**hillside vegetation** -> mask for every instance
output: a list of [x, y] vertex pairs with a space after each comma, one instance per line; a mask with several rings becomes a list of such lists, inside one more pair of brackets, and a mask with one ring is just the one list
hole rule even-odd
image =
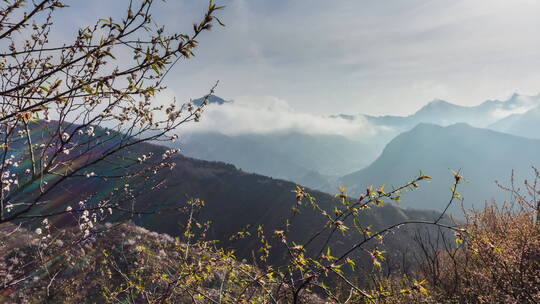
[[[196, 236], [186, 228], [181, 236], [174, 238], [165, 234], [159, 234], [131, 224], [107, 224], [95, 230], [91, 237], [81, 241], [75, 229], [65, 229], [59, 234], [43, 237], [25, 229], [6, 225], [1, 226], [4, 234], [0, 241], [0, 273], [7, 280], [24, 273], [23, 269], [34, 269], [31, 277], [21, 279], [12, 291], [0, 294], [3, 303], [87, 303], [365, 303], [516, 303], [538, 303], [540, 299], [540, 233], [537, 215], [538, 202], [524, 192], [513, 192], [515, 199], [512, 204], [499, 207], [492, 205], [482, 210], [468, 213], [466, 221], [452, 237], [441, 233], [433, 235], [417, 234], [416, 243], [420, 248], [416, 256], [422, 261], [409, 275], [390, 275], [383, 271], [350, 271], [345, 268], [364, 268], [349, 260], [342, 261], [328, 271], [336, 271], [337, 276], [322, 277], [310, 283], [311, 287], [297, 295], [295, 285], [286, 284], [283, 276], [289, 270], [300, 267], [309, 273], [314, 261], [305, 256], [305, 264], [297, 264], [304, 259], [303, 255], [292, 255], [283, 267], [265, 267], [238, 259], [234, 251], [219, 249], [214, 242], [205, 238], [205, 228]], [[346, 284], [337, 284], [340, 276], [344, 278], [341, 266], [347, 275]], [[539, 177], [525, 187], [532, 190]], [[328, 252], [322, 259], [337, 260]], [[40, 267], [45, 260], [47, 267]], [[264, 240], [261, 248], [266, 248]]]

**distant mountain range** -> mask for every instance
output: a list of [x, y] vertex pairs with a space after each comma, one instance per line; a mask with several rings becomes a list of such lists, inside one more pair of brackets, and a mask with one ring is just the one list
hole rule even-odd
[[499, 100], [488, 100], [476, 106], [462, 106], [453, 104], [443, 100], [435, 100], [429, 103], [414, 113], [408, 116], [374, 116], [361, 114], [355, 115], [337, 115], [340, 117], [350, 119], [364, 119], [375, 126], [380, 130], [377, 135], [370, 139], [375, 149], [380, 151], [389, 141], [399, 134], [409, 130], [421, 123], [430, 123], [445, 126], [458, 123], [466, 123], [474, 127], [487, 128], [520, 136], [526, 136], [521, 133], [526, 127], [505, 130], [503, 127], [497, 127], [497, 123], [504, 120], [508, 117], [516, 115], [517, 116], [534, 108], [540, 106], [540, 95], [530, 96], [514, 94], [508, 99], [503, 101]]
[[[201, 159], [231, 163], [245, 171], [257, 173], [277, 178], [290, 180], [303, 185], [319, 189], [329, 189], [338, 177], [351, 172], [356, 168], [366, 167], [379, 153], [367, 143], [353, 140], [337, 135], [312, 135], [295, 132], [280, 134], [252, 134], [229, 136], [216, 132], [206, 133], [197, 133], [185, 135], [175, 147], [180, 147], [185, 155]], [[334, 191], [338, 188], [334, 187]]]
[[[479, 127], [487, 127], [510, 114], [523, 113], [537, 106], [540, 106], [540, 95], [532, 96], [513, 94], [510, 98], [504, 101], [494, 100], [489, 100], [484, 102], [479, 105], [472, 107], [456, 105], [443, 100], [435, 100], [429, 103], [413, 114], [408, 116], [382, 116], [358, 115], [366, 118], [373, 123], [390, 127], [401, 128], [413, 127], [420, 123], [431, 123], [445, 126], [457, 123], [466, 123], [472, 126]], [[348, 116], [352, 118], [357, 116]]]
[[[330, 116], [334, 118], [365, 121], [378, 130], [373, 135], [356, 140], [336, 135], [309, 135], [297, 132], [259, 134], [225, 135], [218, 132], [187, 134], [180, 145], [186, 155], [202, 159], [229, 162], [247, 171], [284, 179], [328, 192], [334, 192], [337, 186], [344, 183], [356, 188], [365, 186], [372, 178], [374, 183], [399, 183], [421, 170], [440, 174], [444, 168], [444, 181], [451, 180], [449, 168], [456, 169], [463, 168], [464, 175], [481, 184], [482, 191], [470, 196], [468, 201], [477, 204], [494, 197], [494, 192], [489, 192], [495, 179], [503, 180], [509, 176], [512, 169], [520, 169], [520, 173], [527, 174], [527, 168], [536, 163], [540, 150], [536, 145], [514, 137], [540, 138], [540, 95], [530, 96], [515, 94], [506, 100], [488, 100], [479, 105], [470, 107], [456, 105], [436, 99], [409, 116], [380, 116], [339, 114]], [[408, 166], [402, 168], [403, 172], [390, 176], [389, 169], [381, 164], [397, 163], [406, 155], [424, 155], [414, 162], [408, 161]], [[355, 183], [352, 178], [358, 173], [348, 174], [355, 171], [366, 172], [370, 170], [369, 177], [361, 178]], [[518, 151], [521, 143], [527, 143], [531, 154], [521, 155]], [[412, 205], [422, 208], [431, 207], [423, 198]], [[442, 126], [467, 123], [446, 129], [423, 125], [427, 123]], [[446, 181], [443, 188], [437, 186], [432, 193], [449, 188]], [[399, 140], [404, 136], [411, 140], [409, 144]], [[480, 131], [476, 128], [492, 129], [499, 132]], [[454, 130], [463, 130], [458, 139]], [[499, 133], [507, 133], [516, 136], [505, 136]], [[512, 155], [520, 155], [516, 160]]]
[[[389, 187], [410, 179], [422, 169], [425, 174], [433, 176], [433, 180], [420, 191], [404, 195], [405, 206], [443, 210], [450, 194], [449, 189], [453, 180], [450, 169], [459, 170], [469, 180], [458, 188], [465, 198], [465, 207], [482, 207], [484, 202], [495, 198], [500, 202], [511, 197], [497, 187], [494, 180], [498, 180], [505, 186], [509, 186], [512, 169], [516, 170], [516, 182], [521, 183], [525, 177], [532, 173], [531, 166], [540, 166], [540, 141], [474, 127], [461, 123], [444, 127], [431, 124], [419, 124], [411, 130], [400, 134], [387, 145], [379, 158], [366, 168], [345, 176], [339, 180], [340, 184], [346, 185], [351, 193], [356, 194], [363, 192], [366, 186], [384, 184]], [[454, 205], [453, 211], [459, 213], [460, 205]]]

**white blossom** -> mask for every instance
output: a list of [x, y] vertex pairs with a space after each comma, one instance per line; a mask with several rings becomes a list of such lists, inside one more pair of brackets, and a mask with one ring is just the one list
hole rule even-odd
[[94, 127], [90, 126], [89, 126], [86, 132], [86, 133], [88, 136], [92, 136], [96, 135], [94, 133]]

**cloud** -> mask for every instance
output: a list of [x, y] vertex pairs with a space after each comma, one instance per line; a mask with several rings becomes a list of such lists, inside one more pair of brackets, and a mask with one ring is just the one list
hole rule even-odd
[[377, 128], [371, 125], [361, 117], [351, 120], [338, 117], [325, 116], [299, 112], [286, 101], [277, 97], [267, 96], [266, 97], [254, 98], [245, 97], [222, 105], [210, 104], [205, 108], [200, 122], [187, 125], [181, 129], [181, 132], [219, 132], [230, 136], [246, 134], [261, 134], [293, 132], [315, 135], [319, 134], [332, 135], [339, 135], [357, 139], [367, 138], [377, 132]]
[[[216, 80], [221, 80], [217, 95], [237, 97], [242, 95], [261, 96], [278, 96], [290, 101], [296, 110], [317, 114], [334, 113], [354, 113], [406, 115], [413, 113], [428, 101], [438, 98], [462, 105], [475, 105], [487, 99], [502, 98], [519, 89], [523, 93], [534, 94], [540, 91], [540, 42], [534, 30], [540, 27], [540, 0], [441, 0], [390, 0], [384, 1], [362, 0], [329, 1], [325, 0], [295, 1], [214, 0], [227, 8], [217, 13], [227, 26], [217, 27], [211, 32], [201, 35], [195, 58], [182, 62], [169, 74], [167, 85], [176, 91], [178, 100], [185, 100], [205, 94]], [[172, 31], [189, 32], [192, 23], [201, 19], [208, 1], [176, 0], [156, 3], [155, 19]], [[119, 15], [120, 9], [127, 1], [96, 0], [75, 2], [67, 13], [61, 14], [61, 27], [70, 33], [78, 26], [109, 15]]]
[[514, 94], [508, 102], [492, 111], [491, 114], [494, 118], [498, 119], [502, 119], [513, 114], [522, 114], [540, 105], [540, 95], [533, 96], [529, 96], [521, 95]]
[[513, 114], [522, 114], [528, 111], [533, 108], [525, 107], [519, 107], [521, 108], [508, 109], [500, 108], [493, 110], [491, 114], [496, 120], [502, 119], [509, 116]]
[[437, 98], [463, 105], [474, 105], [490, 98], [501, 98], [518, 88], [527, 93], [537, 93], [540, 89], [540, 41], [533, 33], [540, 23], [537, 13], [540, 9], [540, 2], [528, 0], [505, 1], [499, 0], [480, 1], [460, 0], [434, 1], [423, 0], [355, 1], [257, 1], [231, 0], [221, 2], [228, 6], [222, 13], [227, 27], [215, 31], [201, 40], [200, 58], [192, 66], [198, 65], [195, 78], [179, 85], [183, 88], [201, 87], [205, 79], [222, 79], [221, 95], [238, 96], [243, 94], [280, 96], [290, 101], [297, 109], [312, 113], [326, 113], [336, 106], [344, 113], [393, 114], [404, 115], [411, 114], [428, 101]]

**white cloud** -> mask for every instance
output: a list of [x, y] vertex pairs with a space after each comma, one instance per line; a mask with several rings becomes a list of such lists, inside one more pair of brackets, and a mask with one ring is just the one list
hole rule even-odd
[[376, 132], [376, 128], [368, 124], [362, 117], [352, 120], [336, 117], [324, 116], [300, 112], [295, 109], [285, 100], [270, 96], [258, 98], [245, 97], [230, 103], [221, 105], [209, 104], [205, 109], [200, 122], [187, 125], [181, 129], [181, 132], [220, 132], [227, 135], [254, 134], [262, 134], [286, 132], [297, 132], [307, 134], [341, 135], [351, 138], [360, 139], [370, 137]]
[[205, 85], [203, 79], [222, 79], [222, 95], [235, 96], [244, 94], [259, 95], [276, 95], [288, 99], [297, 109], [312, 113], [325, 113], [336, 107], [345, 113], [392, 114], [406, 115], [412, 113], [428, 101], [438, 97], [462, 105], [474, 105], [490, 98], [501, 98], [518, 88], [525, 92], [537, 93], [540, 89], [540, 41], [533, 32], [540, 24], [537, 13], [540, 9], [540, 1], [519, 0], [515, 2], [498, 0], [457, 0], [435, 1], [420, 0], [358, 1], [249, 1], [231, 0], [222, 2], [228, 5], [222, 16], [228, 27], [217, 30], [202, 41], [196, 79], [187, 81], [182, 87], [189, 88]]
[[493, 111], [492, 111], [491, 115], [496, 119], [500, 119], [504, 118], [513, 114], [522, 114], [540, 105], [540, 95], [532, 96], [519, 95], [519, 96], [514, 95], [512, 103], [508, 103], [504, 106], [499, 107]]
[[[534, 0], [411, 0], [275, 1], [215, 0], [220, 5], [226, 5], [225, 9], [218, 13], [227, 26], [200, 36], [200, 47], [195, 58], [181, 63], [169, 76], [166, 83], [178, 93], [178, 100], [185, 100], [205, 94], [216, 80], [221, 80], [217, 95], [236, 97], [243, 95], [262, 96], [267, 95], [280, 96], [290, 101], [296, 110], [312, 113], [353, 113], [409, 115], [429, 101], [438, 98], [462, 105], [475, 105], [487, 99], [500, 99], [519, 88], [522, 93], [536, 94], [540, 91], [540, 41], [535, 31], [540, 25], [540, 1]], [[167, 25], [170, 30], [189, 31], [193, 21], [200, 20], [208, 1], [177, 0], [156, 3], [156, 20]], [[126, 1], [95, 0], [73, 3], [71, 8], [61, 15], [61, 26], [69, 32], [81, 25], [111, 14], [118, 15]]]
[[524, 107], [519, 107], [521, 108], [509, 109], [505, 109], [501, 108], [494, 110], [491, 114], [494, 118], [498, 119], [502, 119], [509, 116], [513, 114], [522, 114], [530, 110], [532, 108]]

